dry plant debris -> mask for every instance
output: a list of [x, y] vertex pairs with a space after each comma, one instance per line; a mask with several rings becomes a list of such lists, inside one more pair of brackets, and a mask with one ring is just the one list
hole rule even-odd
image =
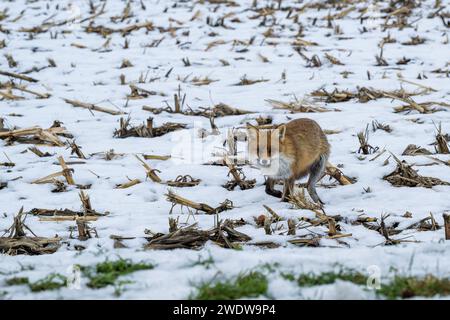
[[441, 227], [436, 221], [432, 213], [430, 213], [430, 216], [422, 219], [419, 221], [409, 226], [407, 229], [415, 229], [419, 231], [433, 231], [441, 229]]
[[[154, 182], [167, 185], [173, 187], [193, 187], [198, 185], [202, 180], [194, 178], [190, 175], [179, 175], [173, 180], [164, 181], [157, 175], [160, 171], [156, 169], [152, 169], [149, 165], [136, 155], [135, 157], [139, 160], [145, 169], [147, 178], [150, 178]], [[116, 187], [119, 188], [127, 188], [133, 185], [140, 183], [139, 179], [135, 179], [125, 184], [122, 184]]]
[[29, 150], [35, 154], [39, 157], [50, 157], [53, 155], [48, 152], [43, 152], [40, 150], [35, 146], [31, 147], [27, 149]]
[[403, 151], [402, 155], [408, 156], [425, 155], [429, 155], [432, 153], [426, 149], [419, 146], [417, 146], [413, 144], [409, 144], [405, 150]]
[[256, 183], [256, 179], [246, 180], [245, 174], [243, 173], [241, 168], [237, 168], [230, 160], [227, 156], [224, 159], [225, 164], [228, 166], [229, 170], [228, 176], [232, 176], [233, 180], [227, 182], [224, 186], [227, 190], [233, 190], [237, 185], [242, 190], [250, 189], [254, 187]]
[[442, 132], [442, 127], [440, 122], [439, 126], [436, 126], [437, 133], [436, 134], [435, 138], [436, 140], [435, 145], [436, 153], [445, 154], [449, 154], [450, 152], [448, 144], [446, 137]]
[[6, 76], [9, 77], [15, 78], [29, 82], [38, 82], [39, 80], [33, 78], [25, 75], [11, 72], [0, 70], [0, 75]]
[[156, 155], [144, 154], [143, 157], [146, 160], [162, 160], [164, 161], [169, 159], [172, 157], [169, 155]]
[[206, 214], [217, 214], [224, 211], [233, 209], [233, 203], [227, 199], [221, 203], [218, 207], [214, 208], [204, 203], [199, 203], [189, 200], [174, 193], [170, 189], [166, 195], [168, 201], [172, 203], [172, 207], [169, 213], [172, 213], [173, 209], [176, 205], [180, 205], [182, 207], [187, 207], [195, 210], [196, 212], [200, 211]]
[[332, 164], [328, 162], [326, 165], [325, 173], [332, 178], [333, 178], [338, 181], [340, 185], [349, 185], [354, 183], [356, 179], [347, 176], [343, 174], [343, 172], [338, 168]]
[[398, 113], [403, 112], [406, 114], [408, 114], [413, 111], [416, 111], [420, 113], [425, 114], [434, 113], [439, 111], [446, 110], [445, 109], [434, 107], [436, 108], [431, 108], [434, 106], [446, 107], [450, 107], [450, 104], [443, 102], [432, 102], [434, 101], [418, 103], [414, 101], [411, 97], [402, 98], [398, 97], [394, 98], [401, 101], [407, 104], [394, 108], [394, 112]]
[[403, 242], [417, 242], [413, 240], [397, 239], [390, 238], [392, 234], [393, 235], [397, 234], [401, 232], [400, 230], [396, 230], [395, 227], [387, 227], [386, 224], [386, 219], [391, 215], [387, 214], [381, 216], [380, 223], [378, 230], [385, 239], [384, 245], [395, 245], [399, 244]]
[[84, 241], [93, 237], [94, 234], [98, 239], [98, 234], [95, 228], [91, 227], [91, 226], [87, 221], [86, 219], [77, 218], [75, 221], [76, 223], [76, 227], [78, 234], [77, 238], [82, 241]]
[[402, 161], [392, 154], [393, 157], [397, 163], [396, 169], [391, 173], [383, 177], [383, 179], [389, 182], [393, 185], [398, 187], [402, 186], [415, 187], [421, 187], [430, 188], [437, 185], [450, 185], [450, 183], [442, 180], [438, 178], [422, 176], [418, 174], [416, 170], [404, 160]]
[[[33, 255], [50, 254], [56, 252], [60, 246], [61, 238], [55, 236], [54, 238], [38, 237], [31, 231], [25, 223], [26, 218], [26, 214], [23, 213], [23, 206], [15, 218], [14, 216], [14, 221], [12, 225], [0, 239], [0, 253], [10, 255]], [[32, 236], [26, 236], [25, 229], [34, 235]], [[8, 232], [9, 234], [5, 236]]]
[[308, 235], [294, 239], [288, 241], [289, 243], [300, 246], [315, 247], [319, 247], [320, 245], [320, 241], [321, 237], [317, 236], [309, 235]]
[[369, 137], [369, 126], [367, 125], [365, 130], [364, 132], [362, 131], [357, 134], [358, 139], [360, 144], [360, 146], [358, 150], [358, 153], [362, 153], [365, 155], [367, 155], [377, 151], [378, 149], [378, 147], [373, 147], [368, 143]]
[[193, 178], [192, 176], [188, 175], [179, 175], [173, 180], [169, 180], [165, 182], [168, 186], [173, 187], [193, 187], [198, 185], [201, 181], [200, 179]]
[[269, 125], [272, 124], [273, 120], [274, 119], [270, 116], [262, 116], [262, 115], [255, 119], [255, 120], [259, 126], [265, 125]]
[[19, 91], [21, 93], [26, 93], [31, 94], [32, 97], [36, 97], [38, 99], [47, 99], [52, 96], [50, 95], [52, 94], [38, 92], [29, 88], [28, 86], [24, 85], [19, 85], [11, 81], [10, 82], [4, 83], [0, 83], [0, 89], [4, 89], [7, 91], [0, 91], [0, 96], [7, 100], [25, 100], [26, 96], [22, 96], [14, 95], [13, 90]]
[[188, 227], [177, 229], [172, 231], [167, 234], [161, 234], [159, 233], [147, 238], [148, 242], [144, 247], [146, 249], [152, 249], [163, 250], [184, 248], [185, 249], [199, 249], [208, 241], [212, 241], [222, 247], [225, 248], [235, 249], [239, 244], [252, 240], [249, 236], [234, 229], [234, 225], [230, 220], [226, 220], [223, 222], [219, 222], [217, 227], [209, 230], [199, 230], [195, 224]]
[[34, 208], [26, 213], [28, 214], [38, 216], [40, 219], [40, 221], [69, 221], [73, 220], [78, 221], [96, 221], [100, 217], [106, 216], [109, 212], [101, 213], [95, 211], [92, 207], [89, 196], [81, 189], [79, 196], [81, 203], [82, 210], [78, 211], [67, 209], [52, 209]]
[[124, 183], [118, 184], [116, 186], [117, 189], [125, 189], [131, 187], [140, 183], [141, 183], [141, 180], [137, 179], [132, 179], [134, 180], [129, 180], [129, 181]]
[[113, 150], [115, 149], [109, 149], [108, 151], [100, 152], [98, 152], [90, 154], [91, 158], [93, 156], [100, 156], [98, 157], [107, 161], [111, 161], [111, 160], [123, 157], [126, 154], [122, 153], [117, 153]]
[[[75, 171], [74, 170], [68, 167], [63, 157], [61, 155], [58, 159], [59, 163], [63, 170], [49, 175], [42, 178], [37, 179], [32, 182], [33, 184], [37, 184], [54, 183], [56, 177], [63, 176], [68, 184], [71, 185], [76, 185], [76, 184], [71, 174]], [[78, 187], [83, 188], [85, 188], [89, 186], [84, 186], [78, 185]]]
[[[315, 219], [310, 219], [306, 217], [301, 217], [300, 221], [309, 223], [310, 226], [325, 226], [329, 229], [326, 235], [312, 234], [311, 237], [295, 239], [288, 241], [291, 243], [299, 245], [314, 246], [319, 246], [319, 242], [322, 237], [329, 239], [338, 239], [352, 236], [352, 234], [345, 234], [341, 233], [341, 227], [337, 222], [342, 220], [342, 217], [338, 215], [334, 216], [328, 216], [325, 212], [322, 206], [311, 201], [306, 198], [304, 189], [302, 188], [301, 192], [295, 192], [289, 199], [289, 201], [296, 209], [300, 209], [312, 211], [316, 217]], [[294, 222], [288, 222], [288, 234], [295, 234], [296, 227]]]
[[115, 29], [103, 26], [100, 25], [96, 26], [92, 24], [85, 28], [86, 33], [97, 33], [104, 37], [105, 37], [112, 34], [113, 33], [119, 33], [123, 35], [121, 36], [124, 36], [134, 31], [144, 28], [150, 31], [153, 30], [154, 26], [152, 22], [148, 21], [140, 23], [132, 24], [121, 28], [117, 28]]
[[165, 96], [167, 95], [162, 92], [159, 92], [145, 89], [132, 84], [129, 85], [131, 92], [127, 97], [129, 99], [133, 100], [147, 98], [150, 96], [160, 95], [161, 96]]
[[156, 173], [160, 171], [156, 169], [153, 169], [145, 162], [136, 155], [135, 156], [141, 163], [146, 171], [146, 177], [151, 179], [154, 182], [158, 183], [162, 183], [162, 182], [161, 178]]
[[209, 118], [215, 118], [228, 116], [248, 114], [252, 112], [235, 108], [225, 104], [221, 103], [217, 104], [212, 107], [200, 107], [199, 110], [192, 110], [191, 108], [183, 109], [184, 101], [185, 97], [182, 98], [178, 95], [174, 95], [174, 99], [175, 101], [174, 106], [176, 107], [173, 108], [169, 105], [163, 108], [157, 108], [145, 106], [141, 109], [154, 113], [152, 114], [159, 114], [162, 112], [172, 113], [176, 113], [191, 116], [201, 116]]
[[428, 158], [440, 164], [447, 165], [445, 166], [450, 166], [450, 159], [449, 161], [445, 161], [440, 159], [436, 157], [427, 156], [427, 158]]
[[444, 222], [445, 234], [445, 238], [446, 240], [450, 240], [450, 215], [444, 213], [443, 216]]
[[266, 82], [270, 80], [266, 79], [249, 79], [248, 80], [247, 75], [243, 75], [245, 76], [242, 76], [239, 82], [234, 84], [234, 85], [239, 86], [246, 86], [251, 85], [262, 82]]
[[[384, 98], [398, 100], [406, 102], [407, 101], [412, 101], [411, 96], [422, 95], [430, 91], [430, 88], [426, 87], [420, 91], [412, 92], [408, 92], [403, 89], [387, 91], [365, 87], [357, 87], [355, 91], [341, 90], [336, 88], [331, 92], [329, 92], [323, 88], [312, 92], [310, 95], [319, 101], [323, 101], [327, 103], [334, 103], [350, 101], [352, 99], [357, 99], [361, 103], [365, 103], [370, 101]], [[445, 106], [445, 103], [430, 103], [433, 104], [439, 104]], [[429, 102], [424, 104], [430, 104]]]
[[6, 130], [8, 129], [0, 129], [0, 139], [4, 139], [9, 146], [15, 142], [19, 143], [45, 145], [56, 146], [60, 147], [64, 146], [64, 144], [59, 137], [63, 137], [72, 138], [72, 134], [69, 133], [65, 127], [61, 127], [59, 123], [55, 122], [50, 128], [46, 129], [42, 129], [41, 127], [37, 126], [29, 128]]
[[124, 114], [124, 112], [103, 107], [98, 106], [94, 104], [89, 103], [85, 103], [80, 101], [68, 99], [64, 99], [65, 102], [72, 105], [72, 106], [100, 112], [107, 113], [113, 115], [119, 115]]
[[310, 200], [306, 197], [304, 187], [303, 189], [302, 187], [301, 192], [294, 192], [289, 198], [289, 202], [294, 205], [295, 208], [299, 209], [303, 209], [310, 210], [316, 213], [316, 214], [320, 214], [319, 210], [322, 210], [322, 206], [321, 205]]
[[130, 125], [131, 119], [129, 116], [126, 120], [124, 118], [120, 118], [120, 125], [119, 129], [116, 129], [114, 133], [114, 137], [120, 138], [137, 137], [149, 137], [149, 138], [161, 136], [170, 132], [186, 128], [187, 126], [186, 124], [178, 123], [172, 123], [168, 122], [159, 127], [154, 127], [153, 122], [153, 118], [151, 117], [147, 119], [146, 123], [138, 126], [134, 126]]
[[332, 110], [323, 107], [317, 106], [305, 100], [299, 100], [295, 97], [293, 101], [287, 103], [281, 101], [270, 99], [265, 100], [272, 105], [274, 109], [278, 109], [287, 110], [291, 113], [310, 113], [321, 112], [340, 111], [337, 109]]

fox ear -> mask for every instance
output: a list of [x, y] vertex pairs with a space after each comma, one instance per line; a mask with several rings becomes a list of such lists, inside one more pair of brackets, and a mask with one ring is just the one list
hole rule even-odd
[[286, 127], [283, 123], [282, 125], [278, 126], [277, 129], [279, 134], [279, 138], [281, 142], [282, 141], [285, 139]]

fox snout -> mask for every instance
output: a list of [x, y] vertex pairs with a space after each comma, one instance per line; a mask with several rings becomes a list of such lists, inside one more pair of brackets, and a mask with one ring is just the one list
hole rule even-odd
[[259, 165], [265, 167], [269, 167], [271, 164], [271, 159], [267, 159], [260, 158], [259, 157], [257, 161]]

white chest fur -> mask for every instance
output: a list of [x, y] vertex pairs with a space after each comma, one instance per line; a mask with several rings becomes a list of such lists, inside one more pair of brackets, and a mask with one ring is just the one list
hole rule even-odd
[[291, 165], [292, 165], [293, 159], [286, 157], [281, 154], [280, 155], [280, 156], [276, 158], [272, 158], [270, 167], [261, 167], [261, 171], [263, 175], [267, 176], [274, 179], [285, 179], [289, 178], [292, 174], [292, 170]]

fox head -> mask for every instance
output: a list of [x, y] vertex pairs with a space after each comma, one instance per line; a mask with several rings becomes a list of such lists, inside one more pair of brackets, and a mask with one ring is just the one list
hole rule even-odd
[[280, 147], [284, 142], [286, 131], [286, 127], [284, 124], [269, 128], [257, 127], [247, 123], [248, 151], [249, 161], [262, 169], [268, 169], [277, 170], [280, 156]]

